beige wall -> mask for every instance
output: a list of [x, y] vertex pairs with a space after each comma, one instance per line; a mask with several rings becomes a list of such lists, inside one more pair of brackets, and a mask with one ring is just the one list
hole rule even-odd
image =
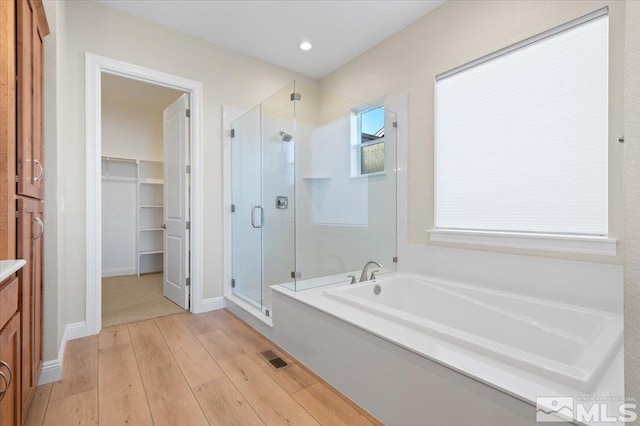
[[628, 1], [626, 7], [625, 70], [625, 108], [624, 181], [625, 203], [625, 235], [626, 235], [624, 272], [625, 276], [625, 359], [626, 395], [640, 399], [640, 33], [640, 1]]
[[[46, 318], [62, 327], [66, 324], [85, 321], [85, 156], [84, 53], [89, 52], [202, 82], [204, 87], [204, 175], [205, 185], [204, 212], [206, 219], [204, 231], [204, 298], [210, 298], [222, 295], [222, 178], [221, 105], [230, 105], [245, 108], [254, 106], [292, 80], [306, 78], [291, 71], [259, 61], [126, 14], [92, 1], [70, 1], [63, 4], [48, 2], [48, 10], [57, 9], [57, 13], [63, 21], [64, 40], [57, 54], [58, 67], [56, 81], [59, 86], [58, 101], [63, 100], [65, 105], [57, 108], [65, 112], [58, 119], [58, 131], [46, 135], [47, 142], [57, 140], [58, 157], [54, 160], [63, 172], [57, 178], [57, 191], [48, 193], [48, 198], [54, 197], [62, 207], [57, 211], [58, 227], [64, 230], [59, 236], [58, 262], [59, 270], [57, 275], [58, 300], [52, 295], [46, 299], [45, 306], [55, 303], [63, 314], [57, 319], [53, 313]], [[57, 355], [57, 344], [61, 337], [61, 328], [57, 336], [45, 335], [47, 360]], [[48, 104], [45, 114], [55, 116], [54, 108]], [[50, 256], [54, 248], [50, 248], [44, 256]], [[48, 68], [47, 75], [55, 72], [53, 68]]]
[[[433, 166], [434, 160], [434, 83], [436, 75], [608, 5], [610, 9], [610, 179], [610, 235], [623, 239], [622, 162], [622, 149], [615, 141], [623, 131], [623, 107], [622, 90], [624, 22], [624, 2], [612, 1], [450, 1], [384, 41], [320, 81], [321, 88], [366, 101], [384, 94], [393, 95], [404, 92], [409, 93], [409, 212], [408, 216], [409, 242], [429, 245], [428, 229], [433, 228], [434, 204]], [[616, 257], [531, 252], [522, 250], [489, 248], [485, 247], [477, 249], [622, 264], [622, 249]]]
[[65, 306], [62, 294], [64, 278], [64, 270], [61, 265], [64, 236], [63, 224], [57, 215], [60, 208], [57, 195], [62, 189], [60, 170], [64, 170], [64, 156], [61, 150], [62, 143], [61, 128], [58, 124], [64, 115], [64, 111], [59, 93], [62, 88], [56, 77], [63, 63], [58, 57], [62, 51], [61, 43], [64, 38], [64, 31], [59, 24], [65, 18], [54, 1], [45, 1], [44, 4], [51, 32], [45, 40], [44, 69], [53, 71], [45, 73], [44, 86], [44, 107], [47, 112], [44, 116], [46, 180], [45, 184], [46, 201], [45, 206], [45, 230], [44, 249], [46, 254], [44, 258], [44, 298], [46, 302], [44, 306], [44, 359], [49, 360], [58, 357], [58, 349], [66, 323], [64, 319]]
[[163, 161], [163, 105], [156, 108], [109, 99], [102, 98], [102, 156], [118, 157], [152, 161]]

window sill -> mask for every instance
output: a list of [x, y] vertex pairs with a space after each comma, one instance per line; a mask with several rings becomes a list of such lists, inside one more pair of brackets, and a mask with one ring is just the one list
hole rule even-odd
[[429, 229], [430, 241], [457, 244], [504, 247], [543, 251], [587, 254], [607, 256], [617, 256], [617, 239], [605, 237], [540, 234], [529, 234], [505, 232], [496, 232], [463, 230]]
[[359, 179], [386, 175], [386, 171], [380, 171], [382, 172], [377, 172], [366, 174], [357, 175], [353, 175], [349, 178], [352, 179]]

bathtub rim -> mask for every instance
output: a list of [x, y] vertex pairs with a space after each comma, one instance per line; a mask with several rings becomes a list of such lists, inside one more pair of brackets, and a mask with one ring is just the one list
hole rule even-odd
[[[496, 357], [498, 361], [566, 385], [586, 393], [592, 392], [616, 353], [620, 349], [622, 341], [621, 317], [613, 313], [561, 303], [495, 290], [407, 273], [399, 273], [392, 276], [388, 275], [376, 280], [328, 289], [323, 292], [325, 296], [373, 314], [378, 314], [388, 320], [430, 335], [434, 337], [465, 348], [491, 358]], [[600, 334], [593, 338], [574, 364], [567, 364], [519, 349], [504, 343], [494, 341], [486, 337], [476, 335], [414, 314], [402, 312], [397, 309], [351, 294], [350, 290], [372, 286], [376, 284], [384, 284], [391, 280], [404, 278], [414, 279], [427, 285], [432, 284], [468, 289], [487, 294], [494, 294], [571, 311], [585, 313], [602, 317], [604, 322]], [[607, 347], [594, 355], [590, 349], [604, 345]]]
[[[609, 365], [606, 366], [603, 376], [592, 393], [586, 393], [515, 367], [442, 340], [408, 328], [409, 332], [401, 338], [392, 338], [384, 332], [374, 332], [366, 324], [375, 324], [383, 329], [392, 326], [397, 328], [398, 324], [365, 311], [350, 306], [322, 295], [325, 290], [347, 286], [348, 281], [297, 292], [278, 285], [272, 286], [276, 297], [286, 297], [370, 334], [415, 354], [427, 360], [441, 365], [509, 395], [535, 406], [537, 397], [543, 396], [606, 397], [618, 397], [624, 394], [624, 358], [623, 349], [619, 348]], [[349, 318], [345, 313], [345, 306], [349, 310], [359, 310], [361, 314], [358, 319]], [[407, 342], [407, 337], [413, 342], [417, 335], [422, 339], [419, 345]], [[395, 272], [385, 275], [391, 277], [398, 275], [408, 275], [404, 272]]]

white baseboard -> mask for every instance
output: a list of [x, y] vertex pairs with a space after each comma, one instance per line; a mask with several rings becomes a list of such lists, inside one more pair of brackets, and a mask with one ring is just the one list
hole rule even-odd
[[90, 334], [87, 329], [87, 325], [85, 321], [80, 322], [72, 323], [66, 325], [65, 329], [65, 333], [67, 336], [67, 340], [73, 340], [91, 335]]
[[44, 362], [38, 385], [41, 385], [61, 380], [62, 376], [62, 368], [66, 347], [67, 341], [87, 336], [88, 335], [87, 330], [86, 321], [68, 324], [67, 324], [61, 341], [58, 354], [57, 359], [46, 361]]
[[221, 297], [209, 298], [203, 300], [201, 306], [201, 311], [193, 313], [200, 313], [223, 309], [225, 305], [224, 297], [220, 296]]
[[112, 277], [114, 276], [133, 275], [137, 274], [137, 270], [135, 266], [131, 267], [125, 268], [123, 268], [103, 269], [101, 274], [102, 278]]

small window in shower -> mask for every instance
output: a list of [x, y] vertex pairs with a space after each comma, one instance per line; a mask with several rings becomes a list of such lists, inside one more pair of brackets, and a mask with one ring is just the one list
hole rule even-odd
[[369, 108], [354, 112], [352, 118], [353, 127], [357, 132], [352, 132], [353, 136], [352, 145], [353, 150], [352, 169], [352, 177], [364, 176], [368, 176], [384, 172], [385, 156], [385, 118], [384, 107], [380, 106], [379, 107]]

